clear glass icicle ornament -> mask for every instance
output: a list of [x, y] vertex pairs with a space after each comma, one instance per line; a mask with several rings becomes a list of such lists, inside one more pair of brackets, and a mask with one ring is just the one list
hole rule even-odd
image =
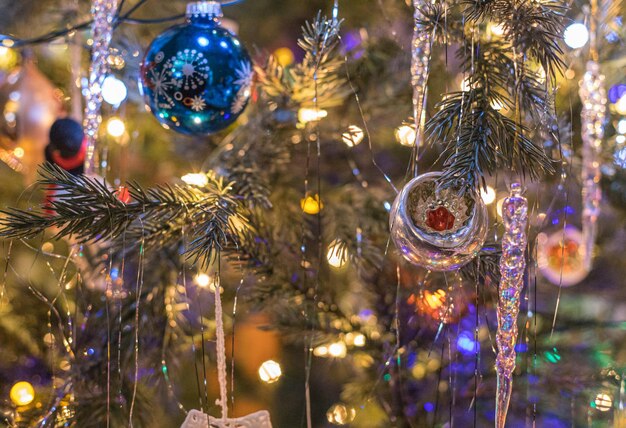
[[525, 254], [527, 243], [528, 205], [526, 198], [522, 196], [522, 186], [518, 183], [512, 183], [510, 196], [506, 198], [502, 206], [502, 217], [505, 229], [502, 239], [502, 253], [500, 261], [500, 270], [501, 276], [497, 312], [498, 327], [496, 337], [496, 341], [498, 352], [496, 359], [497, 385], [496, 398], [496, 428], [504, 428], [512, 391], [512, 376], [515, 366], [516, 353], [515, 348], [518, 333], [517, 324], [520, 302], [520, 297], [523, 287], [526, 264]]
[[93, 17], [92, 34], [93, 43], [91, 63], [89, 73], [89, 86], [87, 90], [84, 123], [84, 129], [87, 142], [87, 150], [85, 164], [85, 174], [90, 175], [95, 172], [96, 142], [99, 129], [101, 123], [102, 85], [109, 69], [107, 59], [109, 55], [109, 48], [114, 28], [118, 4], [118, 0], [93, 0], [91, 11]]
[[431, 53], [431, 35], [421, 22], [424, 18], [422, 10], [430, 0], [413, 0], [414, 10], [414, 30], [412, 42], [411, 81], [413, 89], [413, 108], [416, 127], [416, 147], [420, 145], [420, 140], [423, 130], [421, 129], [423, 113], [429, 69], [429, 65]]
[[584, 248], [584, 262], [587, 270], [591, 269], [593, 248], [597, 233], [597, 221], [600, 210], [600, 204], [602, 195], [600, 185], [601, 174], [600, 169], [600, 159], [604, 134], [604, 129], [607, 116], [607, 95], [605, 85], [605, 77], [600, 72], [599, 64], [594, 61], [588, 61], [586, 72], [580, 84], [580, 94], [582, 105], [581, 117], [582, 133], [582, 198], [583, 202], [582, 223], [582, 229]]

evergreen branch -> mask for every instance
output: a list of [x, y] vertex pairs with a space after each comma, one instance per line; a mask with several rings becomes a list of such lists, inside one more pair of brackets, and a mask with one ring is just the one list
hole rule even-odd
[[340, 105], [349, 93], [345, 78], [339, 74], [344, 61], [338, 53], [340, 21], [323, 17], [319, 14], [313, 22], [307, 22], [303, 27], [303, 35], [297, 44], [306, 52], [302, 62], [290, 68], [286, 69], [279, 65], [275, 58], [270, 57], [265, 66], [255, 66], [259, 82], [264, 93], [279, 104], [289, 103], [294, 107], [311, 107], [315, 104], [318, 108], [325, 108]]
[[7, 238], [31, 238], [51, 227], [59, 228], [56, 237], [75, 236], [80, 242], [110, 240], [122, 237], [123, 233], [134, 242], [149, 240], [163, 245], [167, 241], [180, 242], [180, 232], [186, 220], [191, 220], [191, 243], [187, 251], [189, 256], [197, 260], [210, 261], [229, 244], [237, 241], [238, 232], [233, 225], [233, 218], [239, 226], [246, 227], [248, 219], [242, 214], [245, 210], [239, 200], [232, 195], [232, 183], [225, 183], [223, 178], [218, 178], [211, 174], [207, 175], [208, 183], [202, 187], [160, 186], [146, 190], [134, 182], [129, 185], [132, 202], [126, 203], [119, 200], [116, 191], [109, 190], [105, 182], [85, 176], [73, 176], [56, 166], [47, 163], [41, 170], [40, 185], [46, 187], [52, 186], [60, 192], [50, 204], [53, 214], [37, 210], [6, 209], [1, 211], [4, 215], [0, 222], [0, 236]]

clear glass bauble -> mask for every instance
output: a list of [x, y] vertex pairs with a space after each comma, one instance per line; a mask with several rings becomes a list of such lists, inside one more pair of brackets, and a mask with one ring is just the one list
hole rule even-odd
[[470, 192], [460, 195], [457, 189], [452, 188], [438, 189], [436, 181], [441, 176], [441, 172], [430, 172], [415, 178], [405, 185], [394, 201], [390, 214], [390, 227], [392, 240], [405, 259], [414, 264], [433, 271], [449, 271], [457, 269], [472, 260], [482, 248], [488, 232], [488, 214], [485, 204], [479, 196]]
[[218, 2], [190, 2], [187, 13], [187, 23], [172, 27], [156, 37], [147, 51], [142, 65], [140, 84], [147, 106], [153, 115], [167, 128], [189, 135], [207, 135], [224, 129], [233, 123], [245, 109], [251, 94], [253, 72], [251, 60], [245, 48], [235, 35], [220, 25], [221, 11]]

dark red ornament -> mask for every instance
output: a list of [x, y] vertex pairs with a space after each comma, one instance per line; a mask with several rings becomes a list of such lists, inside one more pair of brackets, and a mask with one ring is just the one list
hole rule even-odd
[[435, 230], [440, 232], [452, 229], [455, 221], [455, 216], [446, 208], [441, 206], [433, 210], [428, 210], [427, 215], [426, 225]]

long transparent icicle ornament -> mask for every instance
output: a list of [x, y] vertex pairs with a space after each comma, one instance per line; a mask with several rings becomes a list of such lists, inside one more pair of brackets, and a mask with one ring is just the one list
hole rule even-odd
[[498, 328], [496, 336], [496, 341], [498, 352], [496, 359], [497, 384], [496, 399], [496, 428], [504, 428], [512, 391], [512, 376], [515, 366], [516, 353], [515, 348], [518, 332], [517, 325], [520, 303], [520, 297], [523, 287], [526, 264], [525, 253], [527, 245], [528, 203], [526, 198], [522, 196], [522, 186], [518, 183], [512, 183], [509, 197], [505, 199], [502, 208], [502, 215], [505, 231], [502, 240], [502, 255], [500, 261], [500, 270], [501, 278], [499, 286], [499, 294], [497, 312]]
[[109, 69], [108, 63], [109, 49], [114, 27], [118, 4], [118, 0], [93, 0], [91, 11], [93, 17], [92, 34], [93, 41], [91, 63], [89, 73], [89, 86], [87, 90], [84, 123], [85, 136], [87, 140], [87, 150], [85, 162], [85, 175], [92, 175], [95, 171], [96, 142], [101, 122], [102, 86]]
[[411, 81], [413, 89], [413, 110], [416, 129], [416, 136], [415, 147], [419, 147], [422, 133], [423, 117], [423, 113], [425, 101], [431, 51], [431, 35], [421, 22], [424, 18], [422, 10], [431, 0], [413, 0], [414, 10], [414, 30], [412, 42]]
[[586, 72], [580, 84], [580, 96], [582, 104], [581, 120], [582, 130], [582, 198], [583, 202], [582, 227], [585, 267], [590, 271], [592, 263], [592, 255], [597, 233], [597, 222], [600, 211], [600, 204], [602, 196], [600, 185], [601, 174], [600, 169], [600, 159], [604, 134], [604, 129], [607, 116], [607, 95], [605, 85], [605, 77], [600, 72], [599, 64], [594, 61], [588, 61]]

